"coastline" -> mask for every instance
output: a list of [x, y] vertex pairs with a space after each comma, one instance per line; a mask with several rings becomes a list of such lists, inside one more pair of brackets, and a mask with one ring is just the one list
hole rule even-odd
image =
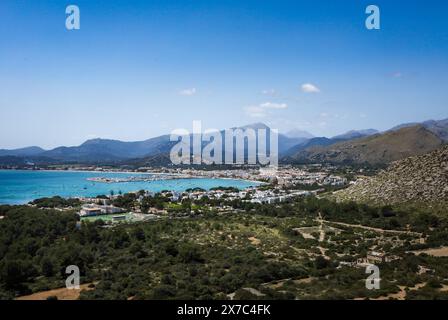
[[[57, 196], [64, 198], [73, 198], [94, 197], [101, 194], [106, 194], [112, 190], [125, 193], [141, 190], [158, 192], [161, 187], [166, 185], [166, 189], [178, 192], [183, 192], [189, 188], [199, 187], [207, 190], [212, 188], [232, 186], [244, 191], [249, 188], [256, 188], [265, 182], [226, 177], [186, 176], [179, 174], [170, 174], [171, 179], [162, 178], [168, 173], [163, 173], [116, 171], [68, 170], [32, 170], [0, 169], [0, 173], [5, 179], [0, 179], [0, 204], [21, 205], [26, 204], [35, 199]], [[154, 177], [153, 181], [126, 181], [117, 182], [89, 181], [88, 177], [93, 178], [112, 174], [119, 179], [128, 176], [130, 180], [134, 177], [141, 176], [143, 180], [147, 177]], [[45, 173], [56, 173], [51, 175]]]
[[239, 178], [237, 177], [231, 178], [233, 177], [217, 177], [209, 176], [211, 177], [203, 176], [197, 176], [191, 175], [190, 177], [186, 177], [179, 173], [171, 173], [149, 172], [122, 171], [103, 170], [105, 171], [85, 170], [74, 170], [40, 169], [36, 170], [16, 169], [0, 169], [0, 173], [1, 171], [34, 172], [60, 172], [83, 173], [83, 172], [90, 173], [95, 173], [99, 174], [103, 173], [110, 174], [108, 173], [115, 174], [122, 174], [145, 175], [159, 175], [163, 176], [164, 175], [178, 176], [180, 177], [175, 179], [210, 179], [231, 180], [235, 180], [244, 181], [250, 183], [256, 183], [261, 185], [264, 184], [268, 184], [267, 182], [255, 180]]

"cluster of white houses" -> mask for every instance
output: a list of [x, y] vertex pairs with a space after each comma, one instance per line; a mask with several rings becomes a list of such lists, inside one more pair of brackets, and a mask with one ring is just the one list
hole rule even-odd
[[321, 172], [310, 172], [302, 170], [292, 169], [284, 169], [286, 170], [279, 171], [275, 177], [277, 184], [282, 186], [307, 185], [332, 186], [343, 186], [347, 184], [347, 179], [344, 177], [333, 175], [323, 171]]
[[111, 205], [88, 204], [84, 205], [83, 205], [79, 213], [80, 217], [85, 217], [102, 215], [111, 214], [119, 214], [124, 212], [126, 211], [122, 209]]
[[[223, 189], [206, 190], [196, 189], [183, 192], [167, 191], [161, 193], [166, 197], [169, 197], [170, 201], [175, 202], [180, 202], [184, 200], [200, 200], [205, 197], [212, 199], [240, 200], [260, 204], [272, 204], [284, 202], [292, 198], [302, 197], [316, 194], [322, 190], [307, 191], [301, 190], [288, 190], [288, 186], [305, 185], [314, 185], [323, 186], [327, 185], [336, 186], [341, 186], [347, 184], [347, 179], [343, 177], [330, 174], [328, 171], [321, 168], [312, 168], [309, 170], [304, 170], [292, 167], [282, 167], [278, 168], [265, 168], [237, 170], [206, 171], [190, 169], [171, 169], [170, 173], [174, 173], [183, 175], [221, 177], [246, 178], [275, 182], [274, 188], [252, 187], [242, 191]], [[119, 214], [124, 212], [124, 210], [107, 204], [108, 200], [87, 198], [81, 200], [87, 204], [83, 206], [79, 213], [80, 217], [85, 217], [109, 214]], [[146, 190], [144, 194], [140, 194], [138, 200], [141, 201], [146, 197], [154, 197], [156, 193]]]
[[250, 203], [268, 204], [272, 204], [284, 202], [290, 199], [299, 197], [308, 196], [317, 192], [318, 191], [297, 191], [286, 193], [288, 192], [281, 192], [277, 193], [271, 190], [262, 191], [258, 190], [251, 196]]
[[350, 267], [364, 268], [369, 265], [377, 265], [385, 263], [389, 263], [396, 260], [402, 259], [398, 256], [394, 255], [388, 255], [384, 252], [376, 251], [368, 251], [365, 257], [357, 259], [356, 261], [350, 262], [343, 261], [339, 263], [339, 267], [345, 266]]
[[225, 197], [225, 199], [230, 201], [239, 199], [253, 203], [268, 204], [280, 203], [292, 198], [301, 197], [315, 194], [319, 191], [287, 191], [280, 189], [260, 190], [256, 188], [248, 188], [248, 189], [236, 192], [237, 191], [219, 190], [211, 190], [207, 191], [199, 190], [181, 193], [175, 192], [169, 192], [166, 194], [170, 196], [170, 200], [174, 202], [186, 199], [195, 200], [199, 200], [205, 197], [212, 199], [221, 199]]
[[[165, 171], [170, 173], [193, 177], [229, 178], [255, 180], [275, 182], [283, 186], [291, 186], [299, 184], [304, 185], [313, 185], [315, 184], [323, 186], [329, 185], [334, 186], [343, 186], [347, 184], [347, 178], [332, 174], [330, 168], [327, 169], [320, 166], [315, 166], [311, 165], [302, 169], [290, 166], [286, 166], [259, 168], [251, 168], [228, 170], [212, 170], [208, 171], [202, 170], [196, 170], [192, 168], [184, 169], [177, 168], [173, 169], [166, 168]], [[150, 172], [150, 168], [140, 168], [140, 170], [146, 169]]]
[[[216, 190], [211, 190], [207, 191], [203, 190], [193, 190], [181, 193], [173, 191], [164, 191], [161, 194], [168, 198], [173, 202], [181, 202], [186, 199], [191, 200], [200, 200], [205, 197], [212, 199], [225, 199], [230, 201], [238, 199], [252, 203], [269, 204], [281, 203], [289, 199], [317, 194], [318, 190], [314, 191], [287, 191], [279, 188], [263, 190], [253, 187], [242, 191]], [[82, 200], [87, 204], [84, 204], [78, 214], [82, 217], [89, 217], [103, 215], [111, 215], [124, 213], [127, 210], [111, 205], [105, 205], [106, 201], [102, 199], [92, 199], [86, 198]], [[147, 191], [136, 199], [139, 203], [146, 197], [151, 197], [155, 196], [155, 192]], [[151, 209], [151, 213], [164, 213], [163, 210], [158, 210], [154, 212]]]

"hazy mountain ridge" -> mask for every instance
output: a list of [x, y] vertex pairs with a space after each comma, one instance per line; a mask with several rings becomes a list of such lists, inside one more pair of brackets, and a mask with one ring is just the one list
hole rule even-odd
[[157, 137], [143, 141], [133, 142], [125, 142], [116, 140], [98, 139], [89, 140], [77, 147], [60, 147], [43, 153], [40, 155], [50, 158], [61, 160], [76, 161], [88, 159], [93, 161], [102, 159], [110, 161], [115, 161], [127, 159], [137, 158], [168, 151], [171, 147], [168, 135]]
[[28, 147], [10, 150], [2, 149], [0, 149], [0, 156], [28, 156], [37, 155], [42, 153], [46, 151], [45, 150], [39, 147], [35, 146], [30, 146], [32, 147]]
[[311, 147], [294, 154], [291, 158], [294, 162], [335, 163], [345, 163], [362, 164], [366, 163], [376, 165], [381, 164], [385, 164], [411, 156], [423, 154], [434, 150], [441, 146], [444, 142], [442, 139], [421, 125], [410, 127], [406, 127], [384, 133], [353, 140], [341, 142], [324, 147]]
[[407, 127], [409, 127], [417, 125], [421, 125], [427, 129], [435, 134], [443, 140], [448, 142], [448, 119], [445, 119], [441, 120], [431, 120], [425, 121], [421, 123], [407, 123], [396, 126], [390, 129], [389, 131], [394, 131]]
[[364, 130], [352, 130], [340, 135], [335, 136], [331, 139], [344, 139], [344, 140], [361, 138], [364, 137], [369, 136], [380, 133], [378, 130], [374, 129], [366, 129]]
[[328, 146], [345, 140], [328, 138], [324, 137], [316, 137], [311, 139], [303, 141], [303, 142], [294, 146], [287, 150], [284, 154], [285, 159], [289, 157], [294, 155], [299, 152], [315, 146]]
[[[177, 142], [170, 141], [170, 135], [164, 135], [143, 141], [129, 142], [107, 139], [94, 139], [88, 140], [79, 146], [67, 147], [59, 147], [46, 151], [29, 153], [23, 152], [17, 156], [13, 149], [12, 151], [5, 150], [1, 156], [10, 156], [25, 157], [37, 163], [41, 163], [40, 158], [50, 162], [54, 161], [58, 163], [67, 162], [72, 163], [79, 162], [98, 163], [102, 161], [107, 162], [120, 163], [124, 161], [142, 158], [150, 158], [152, 163], [157, 159], [166, 159], [171, 149]], [[279, 133], [279, 152], [281, 153], [307, 139], [304, 138], [291, 138]], [[250, 128], [256, 130], [265, 129], [269, 135], [270, 128], [262, 123], [255, 123], [238, 128], [245, 129]], [[21, 163], [20, 159], [15, 159], [14, 162]], [[221, 132], [224, 142], [224, 129]], [[8, 164], [11, 162], [8, 158]], [[189, 138], [192, 139], [192, 134]], [[5, 163], [0, 160], [0, 163]]]
[[323, 147], [333, 145], [340, 142], [356, 139], [369, 136], [380, 132], [374, 129], [367, 129], [365, 130], [352, 130], [340, 135], [335, 136], [331, 138], [323, 137], [316, 137], [308, 139], [299, 144], [294, 146], [283, 153], [284, 161], [289, 162], [294, 162], [294, 155], [299, 152], [306, 149], [317, 146], [321, 146]]
[[291, 130], [283, 134], [287, 137], [290, 138], [298, 138], [307, 139], [311, 139], [315, 137], [314, 135], [306, 131], [297, 129], [293, 129], [295, 130]]

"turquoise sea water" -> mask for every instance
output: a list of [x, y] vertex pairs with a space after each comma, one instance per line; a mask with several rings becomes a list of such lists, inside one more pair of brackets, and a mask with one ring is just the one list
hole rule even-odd
[[57, 196], [67, 197], [86, 196], [109, 195], [112, 189], [116, 195], [120, 191], [124, 193], [133, 191], [146, 190], [156, 192], [164, 190], [170, 190], [180, 192], [190, 188], [200, 187], [207, 190], [211, 188], [220, 186], [227, 187], [235, 187], [241, 189], [256, 185], [256, 182], [252, 182], [240, 180], [199, 178], [197, 179], [184, 179], [162, 180], [143, 182], [106, 183], [87, 181], [87, 179], [96, 177], [123, 178], [137, 175], [132, 173], [113, 173], [91, 172], [55, 171], [32, 171], [10, 170], [0, 170], [0, 204], [23, 204], [38, 198]]

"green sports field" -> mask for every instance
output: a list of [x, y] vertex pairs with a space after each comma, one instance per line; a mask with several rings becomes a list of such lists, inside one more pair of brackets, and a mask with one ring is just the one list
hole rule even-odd
[[86, 217], [81, 217], [81, 221], [94, 222], [98, 220], [102, 220], [105, 222], [112, 222], [112, 218], [115, 216], [122, 216], [122, 215], [126, 216], [126, 220], [122, 220], [119, 222], [135, 222], [136, 220], [134, 216], [130, 213], [124, 213], [122, 214], [110, 214], [94, 216]]

